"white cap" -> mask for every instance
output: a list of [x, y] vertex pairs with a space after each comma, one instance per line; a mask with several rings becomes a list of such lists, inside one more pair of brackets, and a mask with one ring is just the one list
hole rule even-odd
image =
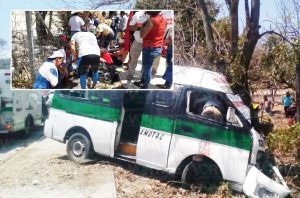
[[72, 15], [76, 13], [80, 13], [80, 11], [71, 11], [71, 15]]
[[63, 51], [65, 51], [61, 49], [59, 50], [54, 51], [50, 57], [47, 58], [52, 58], [63, 57], [61, 58], [65, 57], [65, 55]]

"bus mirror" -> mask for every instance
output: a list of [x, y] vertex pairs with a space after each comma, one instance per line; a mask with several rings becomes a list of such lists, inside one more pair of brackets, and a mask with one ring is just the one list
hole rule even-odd
[[233, 123], [236, 121], [235, 118], [235, 109], [231, 107], [229, 107], [227, 111], [226, 119], [228, 121], [226, 122]]

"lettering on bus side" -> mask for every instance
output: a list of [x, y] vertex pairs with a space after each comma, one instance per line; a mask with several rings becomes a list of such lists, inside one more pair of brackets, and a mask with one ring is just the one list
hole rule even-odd
[[162, 140], [164, 136], [165, 135], [156, 131], [152, 131], [147, 129], [141, 129], [139, 135], [142, 135], [149, 138], [153, 138], [155, 139]]

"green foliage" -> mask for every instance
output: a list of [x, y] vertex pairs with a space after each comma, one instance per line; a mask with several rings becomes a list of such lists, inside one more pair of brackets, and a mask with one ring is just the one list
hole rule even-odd
[[[269, 81], [279, 83], [289, 88], [295, 88], [295, 65], [297, 62], [297, 55], [299, 51], [297, 47], [295, 48], [289, 44], [285, 42], [277, 36], [270, 36], [264, 45], [265, 51], [261, 55], [260, 62], [261, 68], [266, 77]], [[294, 41], [295, 46], [297, 46], [297, 40]]]
[[[299, 160], [299, 152], [298, 154], [300, 147], [300, 124], [297, 124], [287, 129], [278, 129], [269, 134], [267, 138], [267, 142], [268, 146], [272, 151], [276, 150], [283, 153], [294, 153], [295, 157]], [[296, 152], [295, 149], [299, 149]]]
[[215, 32], [216, 39], [222, 39], [222, 42], [226, 42], [228, 46], [229, 45], [230, 39], [230, 19], [229, 17], [225, 17], [219, 20], [214, 21], [213, 25], [215, 28]]

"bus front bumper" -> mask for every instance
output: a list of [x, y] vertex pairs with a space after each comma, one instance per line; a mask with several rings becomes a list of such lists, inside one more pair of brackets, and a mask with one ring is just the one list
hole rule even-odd
[[277, 167], [273, 167], [274, 173], [275, 171], [276, 176], [280, 181], [280, 183], [273, 180], [265, 175], [259, 170], [254, 166], [252, 166], [248, 172], [245, 181], [243, 185], [243, 191], [248, 197], [255, 198], [267, 197], [272, 198], [282, 198], [287, 197], [290, 193], [290, 191], [283, 179]]

